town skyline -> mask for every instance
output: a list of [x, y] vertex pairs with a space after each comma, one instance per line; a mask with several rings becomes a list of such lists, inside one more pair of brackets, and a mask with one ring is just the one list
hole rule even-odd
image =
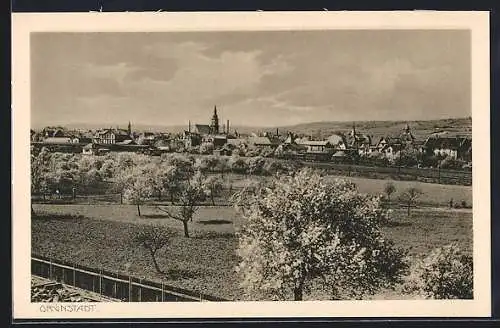
[[[129, 122], [132, 125], [133, 129], [138, 127], [139, 130], [145, 130], [149, 129], [158, 130], [167, 130], [164, 132], [169, 132], [168, 128], [176, 131], [187, 130], [190, 122], [193, 128], [197, 124], [207, 124], [209, 120], [206, 122], [193, 122], [188, 120], [185, 125], [166, 125], [158, 124], [138, 123], [130, 121], [119, 121], [107, 123], [79, 122], [72, 122], [57, 124], [53, 124], [32, 126], [31, 129], [38, 130], [48, 127], [56, 127], [56, 126], [73, 129], [93, 130], [94, 129], [105, 129], [109, 128], [114, 129], [126, 129]], [[369, 122], [374, 124], [388, 122], [386, 123], [403, 124], [414, 124], [418, 122], [440, 122], [450, 120], [471, 120], [471, 116], [466, 117], [450, 117], [438, 119], [420, 120], [372, 120], [368, 121], [364, 120], [357, 120], [353, 121], [349, 120], [343, 121], [325, 121], [307, 122], [289, 125], [263, 126], [237, 125], [231, 124], [230, 130], [232, 131], [237, 128], [252, 129], [261, 129], [265, 130], [274, 129], [291, 129], [295, 127], [322, 125], [322, 124], [329, 125], [344, 125], [350, 128], [354, 125], [360, 124], [364, 124]], [[220, 119], [219, 121], [221, 129], [225, 127], [226, 121], [222, 122]]]
[[182, 126], [208, 123], [213, 107], [217, 106], [221, 123], [230, 120], [232, 125], [268, 128], [318, 122], [383, 121], [408, 121], [466, 117], [471, 116], [469, 32], [457, 30], [369, 31], [337, 31], [132, 33], [35, 33], [32, 37], [32, 102], [31, 119], [33, 127], [73, 123], [110, 125], [125, 124], [130, 121], [137, 125]]

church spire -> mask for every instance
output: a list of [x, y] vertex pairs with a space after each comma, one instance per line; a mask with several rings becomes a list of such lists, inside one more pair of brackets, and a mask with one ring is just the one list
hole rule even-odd
[[129, 136], [130, 136], [132, 132], [131, 129], [131, 123], [129, 120], [127, 131]]
[[216, 104], [214, 107], [214, 111], [211, 122], [210, 127], [211, 133], [214, 134], [218, 134], [219, 132], [219, 119], [217, 113], [217, 109]]

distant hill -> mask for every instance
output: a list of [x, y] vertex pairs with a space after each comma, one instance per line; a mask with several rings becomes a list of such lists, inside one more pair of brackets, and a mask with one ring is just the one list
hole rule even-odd
[[[409, 121], [360, 121], [354, 122], [357, 132], [369, 135], [376, 140], [382, 136], [399, 135], [406, 125], [409, 125], [414, 135], [417, 139], [425, 139], [429, 134], [439, 132], [446, 132], [446, 134], [451, 136], [458, 135], [471, 135], [472, 127], [472, 122], [471, 118], [452, 118], [448, 119]], [[289, 126], [279, 127], [280, 134], [289, 131], [299, 134], [312, 136], [318, 138], [325, 137], [338, 132], [348, 133], [352, 130], [353, 122], [318, 122], [314, 123], [308, 123]], [[262, 131], [276, 133], [276, 128], [267, 128]]]
[[[448, 118], [450, 119], [410, 121], [355, 121], [356, 130], [361, 133], [371, 135], [374, 141], [383, 136], [399, 135], [407, 123], [408, 123], [413, 133], [417, 139], [425, 139], [429, 134], [444, 131], [448, 135], [471, 135], [472, 127], [472, 123], [471, 118]], [[248, 134], [262, 132], [285, 134], [290, 131], [300, 135], [312, 136], [315, 138], [323, 138], [337, 132], [347, 133], [352, 130], [353, 122], [315, 122], [289, 126], [267, 127], [232, 126], [231, 131], [237, 130], [239, 134]], [[171, 126], [136, 124], [132, 124], [132, 130], [139, 132], [146, 131], [179, 133], [187, 129], [187, 126]], [[116, 127], [116, 125], [102, 124], [74, 123], [63, 125], [68, 129], [94, 130], [103, 128]], [[126, 128], [126, 125], [120, 125], [119, 128]], [[44, 127], [36, 127], [39, 129]]]

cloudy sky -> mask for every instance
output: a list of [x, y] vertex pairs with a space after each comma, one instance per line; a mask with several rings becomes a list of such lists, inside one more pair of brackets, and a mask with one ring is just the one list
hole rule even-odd
[[175, 125], [187, 124], [188, 120], [198, 123], [208, 123], [214, 104], [218, 107], [222, 120], [230, 119], [233, 125], [274, 126], [323, 121], [380, 120], [407, 120], [470, 116], [470, 37], [467, 31], [359, 31], [219, 32], [139, 33], [36, 33], [31, 38], [32, 126], [75, 123], [127, 124], [129, 120], [136, 124]]

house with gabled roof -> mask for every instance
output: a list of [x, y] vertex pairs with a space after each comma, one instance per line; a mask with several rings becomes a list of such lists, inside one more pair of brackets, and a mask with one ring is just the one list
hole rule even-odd
[[110, 128], [108, 129], [104, 129], [97, 132], [94, 137], [94, 142], [98, 144], [111, 144], [122, 143], [125, 141], [129, 140], [133, 140], [131, 136], [129, 134], [127, 130], [119, 129], [114, 129]]
[[270, 138], [266, 136], [252, 136], [248, 137], [248, 144], [252, 146], [259, 147], [271, 147], [273, 146], [272, 142]]
[[352, 152], [358, 153], [358, 155], [363, 155], [371, 151], [372, 142], [372, 138], [371, 136], [359, 133], [356, 130], [355, 124], [354, 123], [352, 129], [346, 137], [346, 149], [348, 149]]
[[195, 124], [194, 127], [195, 128], [193, 132], [202, 135], [206, 135], [211, 134], [211, 130], [210, 125], [204, 124]]
[[307, 153], [324, 153], [322, 154], [333, 153], [335, 150], [335, 146], [332, 144], [327, 140], [311, 140], [308, 138], [300, 138], [295, 141], [297, 145], [299, 145], [305, 147]]
[[439, 136], [435, 137], [428, 137], [424, 143], [423, 147], [428, 155], [444, 156], [448, 156], [455, 159], [459, 159], [469, 161], [472, 159], [472, 141], [470, 138], [457, 136], [453, 137], [448, 137]]

